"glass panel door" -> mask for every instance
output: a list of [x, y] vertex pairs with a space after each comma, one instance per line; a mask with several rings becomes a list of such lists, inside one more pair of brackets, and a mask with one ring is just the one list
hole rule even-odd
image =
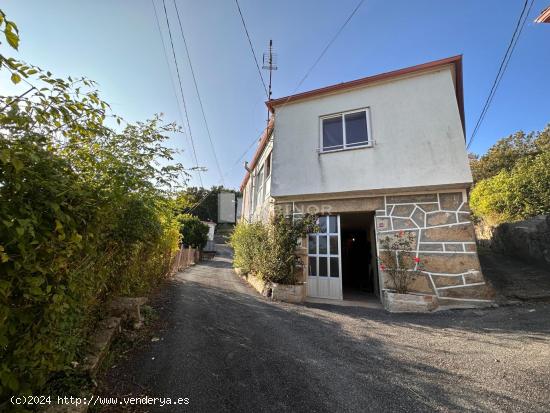
[[319, 232], [308, 235], [308, 295], [312, 297], [342, 299], [341, 265], [340, 252], [340, 227], [339, 222], [341, 218], [337, 215], [332, 215], [328, 216], [320, 216], [317, 221]]

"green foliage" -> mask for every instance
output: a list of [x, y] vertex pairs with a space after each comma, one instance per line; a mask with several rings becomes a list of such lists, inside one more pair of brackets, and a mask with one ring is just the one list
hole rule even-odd
[[[176, 129], [174, 125], [163, 125], [159, 117], [133, 125], [126, 125], [121, 132], [108, 127], [108, 120], [123, 121], [110, 113], [108, 105], [101, 100], [93, 82], [86, 79], [57, 79], [50, 73], [0, 55], [0, 70], [6, 70], [33, 86], [18, 96], [0, 96], [0, 243], [0, 404], [12, 394], [37, 394], [51, 377], [71, 370], [71, 363], [78, 360], [87, 336], [103, 303], [113, 295], [138, 294], [146, 292], [167, 274], [173, 252], [178, 248], [180, 228], [172, 208], [171, 193], [182, 185], [185, 172], [182, 165], [173, 162], [174, 151], [164, 146], [168, 133]], [[15, 25], [9, 25], [0, 11], [0, 26], [12, 47], [18, 46], [13, 37], [17, 32]]]
[[404, 294], [408, 292], [408, 287], [420, 273], [424, 266], [420, 259], [415, 254], [416, 239], [414, 233], [401, 231], [395, 235], [382, 238], [380, 242], [380, 268], [387, 276], [391, 287], [398, 293]]
[[181, 237], [181, 241], [183, 245], [189, 246], [200, 249], [204, 248], [208, 240], [208, 235], [209, 227], [205, 224], [196, 216], [188, 214], [182, 214], [177, 216]]
[[217, 222], [218, 218], [218, 194], [223, 191], [235, 192], [222, 186], [212, 186], [211, 189], [191, 187], [179, 192], [175, 201], [175, 207], [178, 214], [191, 213], [203, 221], [208, 221]]
[[259, 222], [251, 223], [241, 222], [237, 224], [230, 240], [230, 244], [234, 250], [234, 266], [240, 268], [246, 273], [252, 273], [266, 281], [284, 284], [295, 284], [297, 280], [295, 270], [299, 260], [295, 252], [299, 240], [308, 234], [316, 231], [315, 219], [311, 216], [307, 216], [300, 220], [295, 221], [280, 214], [275, 214], [267, 224]]
[[511, 171], [518, 162], [525, 158], [531, 158], [545, 151], [550, 150], [550, 125], [540, 132], [526, 134], [521, 131], [500, 140], [494, 145], [482, 157], [474, 156], [470, 163], [474, 182], [493, 177], [503, 170], [507, 171]]
[[475, 218], [482, 220], [489, 225], [497, 225], [504, 222], [526, 219], [537, 215], [550, 213], [550, 144], [550, 124], [544, 130], [527, 134], [520, 132], [499, 141], [482, 157], [471, 162], [475, 185], [471, 193], [470, 204]]
[[503, 170], [491, 178], [483, 180], [476, 184], [470, 195], [470, 203], [473, 213], [490, 225], [497, 225], [504, 222], [526, 219], [538, 215], [550, 213], [550, 150], [533, 157], [527, 157], [519, 161], [511, 171]]

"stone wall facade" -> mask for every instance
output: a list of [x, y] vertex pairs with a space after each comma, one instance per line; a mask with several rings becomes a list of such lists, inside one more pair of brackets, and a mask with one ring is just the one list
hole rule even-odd
[[[345, 199], [332, 199], [287, 203], [278, 202], [275, 209], [285, 214], [338, 214], [356, 212], [373, 212], [375, 216], [375, 231], [378, 245], [382, 236], [400, 233], [400, 231], [412, 233], [416, 242], [415, 254], [424, 264], [423, 270], [410, 286], [410, 291], [434, 296], [440, 299], [463, 301], [492, 301], [493, 291], [483, 277], [477, 253], [474, 227], [470, 219], [470, 212], [465, 191], [455, 192], [437, 192], [417, 194], [386, 195]], [[297, 249], [297, 253], [303, 263], [307, 263], [307, 242], [305, 238]], [[307, 265], [303, 264], [301, 281], [307, 281]], [[389, 287], [382, 271], [379, 278], [384, 289]]]
[[412, 233], [416, 241], [415, 250], [416, 255], [424, 264], [423, 270], [410, 287], [411, 291], [434, 295], [442, 299], [471, 300], [492, 300], [493, 290], [486, 282], [482, 274], [477, 254], [474, 226], [470, 220], [470, 213], [465, 192], [452, 192], [450, 193], [432, 193], [412, 195], [385, 195], [385, 208], [376, 211], [376, 232], [378, 241], [385, 235], [391, 235], [402, 231]]

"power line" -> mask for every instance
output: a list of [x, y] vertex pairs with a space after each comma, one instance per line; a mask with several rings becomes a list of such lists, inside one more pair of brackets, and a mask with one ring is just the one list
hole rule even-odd
[[182, 98], [183, 106], [189, 132], [189, 136], [192, 144], [192, 148], [195, 160], [197, 170], [201, 187], [203, 187], [203, 182], [198, 163], [198, 160], [196, 152], [190, 123], [187, 109], [184, 96], [183, 91], [182, 83], [174, 47], [170, 24], [166, 7], [165, 0], [162, 0], [164, 12], [166, 19], [167, 26], [169, 34], [170, 42], [176, 69], [177, 76], [179, 84], [180, 91]]
[[[177, 103], [178, 109], [179, 114], [182, 125], [185, 125], [183, 113], [179, 99], [177, 95], [176, 88], [170, 67], [170, 63], [167, 51], [166, 46], [162, 32], [159, 18], [157, 12], [154, 0], [151, 0], [152, 6], [153, 6], [156, 23], [163, 49], [163, 52], [168, 70], [173, 93]], [[185, 136], [191, 147], [191, 142], [188, 135], [184, 133]]]
[[476, 135], [480, 128], [482, 123], [495, 95], [501, 81], [507, 68], [526, 21], [535, 0], [531, 0], [531, 1], [527, 10], [528, 0], [525, 0], [523, 7], [515, 27], [515, 29], [509, 43], [504, 56], [502, 60], [498, 71], [484, 105], [476, 123], [474, 129], [467, 145], [467, 149], [469, 149]]
[[360, 0], [356, 6], [348, 17], [333, 36], [322, 51], [321, 53], [307, 71], [306, 73], [298, 83], [291, 95], [295, 93], [301, 86], [325, 54], [328, 50], [344, 29], [352, 19], [364, 2], [366, 0]]
[[245, 32], [251, 51], [253, 57], [256, 65], [257, 70], [261, 80], [266, 96], [269, 98], [268, 90], [265, 81], [262, 76], [259, 64], [251, 40], [241, 9], [238, 0], [235, 0], [238, 10]]
[[224, 185], [223, 175], [214, 145], [212, 139], [210, 131], [204, 109], [202, 101], [198, 87], [196, 78], [189, 52], [181, 21], [179, 11], [177, 5], [176, 0], [173, 0], [174, 5], [176, 12], [177, 17], [182, 38], [184, 43], [185, 49], [191, 72], [194, 84], [201, 110], [207, 133], [208, 138], [211, 146], [215, 161], [221, 181], [222, 185]]

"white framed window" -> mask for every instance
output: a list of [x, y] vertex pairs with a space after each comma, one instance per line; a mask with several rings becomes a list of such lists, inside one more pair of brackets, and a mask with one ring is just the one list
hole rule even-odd
[[356, 110], [330, 115], [320, 117], [320, 153], [328, 152], [372, 146], [370, 126], [369, 108]]
[[264, 169], [263, 164], [262, 166], [258, 172], [256, 177], [258, 189], [257, 190], [256, 207], [257, 207], [262, 204], [263, 199], [264, 179]]

